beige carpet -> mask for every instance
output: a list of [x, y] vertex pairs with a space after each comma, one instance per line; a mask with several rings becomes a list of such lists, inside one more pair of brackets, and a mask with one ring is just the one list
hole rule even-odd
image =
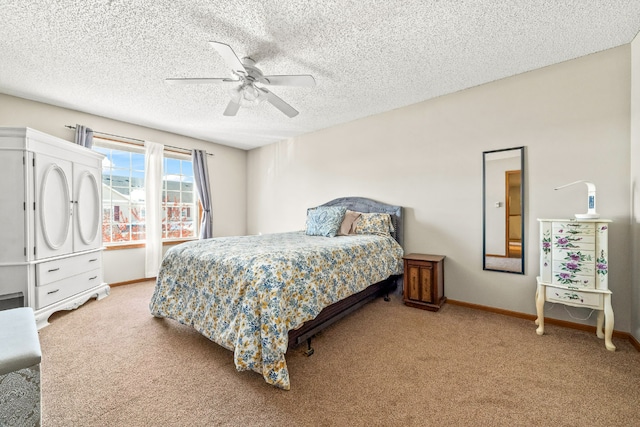
[[266, 384], [258, 373], [235, 371], [232, 354], [190, 329], [171, 320], [152, 318], [147, 309], [154, 285], [149, 282], [113, 288], [110, 296], [100, 301], [93, 300], [76, 310], [53, 315], [49, 326], [41, 330], [44, 426], [57, 426], [505, 426], [640, 426], [640, 354], [625, 340], [613, 339], [618, 349], [615, 353], [606, 350], [603, 341], [588, 333], [547, 324], [545, 337], [536, 336], [533, 322], [447, 304], [437, 314], [404, 306], [397, 297], [388, 303], [378, 299], [329, 328], [314, 340], [315, 354], [308, 358], [299, 351], [288, 352], [287, 359], [291, 377], [291, 391], [282, 391]]
[[485, 256], [485, 268], [489, 270], [494, 270], [514, 272], [522, 272], [522, 258], [507, 258], [503, 257]]

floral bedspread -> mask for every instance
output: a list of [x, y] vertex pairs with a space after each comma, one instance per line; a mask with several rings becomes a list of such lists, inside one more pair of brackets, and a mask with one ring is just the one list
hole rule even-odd
[[193, 327], [209, 339], [234, 352], [234, 360], [237, 370], [253, 370], [262, 374], [266, 382], [288, 390], [290, 385], [285, 356], [288, 345], [288, 331], [299, 327], [306, 321], [315, 318], [323, 308], [403, 270], [402, 249], [391, 236], [364, 235], [342, 236], [331, 238], [305, 235], [303, 231], [256, 236], [226, 237], [188, 242], [171, 248], [164, 257], [150, 304], [150, 311], [154, 316], [167, 317]]

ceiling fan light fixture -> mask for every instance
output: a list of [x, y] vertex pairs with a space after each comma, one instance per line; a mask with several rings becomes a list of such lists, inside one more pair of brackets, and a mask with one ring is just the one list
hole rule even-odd
[[263, 102], [267, 98], [266, 94], [253, 85], [254, 84], [245, 83], [241, 85], [232, 89], [231, 94], [234, 101], [243, 107], [251, 107], [256, 106]]
[[222, 42], [210, 41], [210, 45], [217, 51], [230, 69], [235, 78], [172, 78], [164, 80], [171, 84], [206, 84], [210, 83], [223, 84], [239, 84], [230, 90], [231, 99], [223, 113], [224, 116], [235, 116], [240, 107], [255, 107], [266, 100], [271, 105], [290, 118], [296, 117], [300, 113], [289, 104], [265, 87], [258, 87], [256, 83], [263, 85], [306, 87], [314, 87], [316, 83], [312, 75], [263, 75], [262, 71], [256, 67], [253, 59], [246, 57], [241, 61], [230, 46]]

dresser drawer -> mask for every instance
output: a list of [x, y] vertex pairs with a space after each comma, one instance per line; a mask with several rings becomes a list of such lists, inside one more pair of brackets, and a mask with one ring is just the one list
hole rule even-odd
[[596, 280], [595, 255], [594, 251], [567, 249], [553, 249], [552, 272], [552, 283], [557, 285], [572, 286], [583, 288], [595, 289], [596, 285]]
[[568, 272], [562, 271], [553, 271], [552, 284], [557, 285], [574, 287], [582, 289], [596, 289], [596, 279], [595, 275], [591, 275], [573, 274]]
[[554, 234], [553, 236], [552, 243], [554, 250], [559, 249], [587, 250], [595, 251], [595, 236], [591, 235], [592, 236], [580, 235], [562, 235]]
[[36, 309], [39, 309], [79, 293], [83, 291], [102, 284], [102, 273], [101, 269], [96, 269], [41, 286], [36, 288]]
[[91, 270], [100, 269], [101, 267], [102, 256], [101, 252], [94, 252], [45, 262], [36, 265], [36, 279], [37, 286], [43, 286], [50, 283]]
[[573, 261], [578, 262], [582, 264], [590, 263], [594, 263], [596, 259], [595, 250], [591, 249], [556, 248], [553, 248], [552, 255], [554, 260], [560, 260]]
[[550, 302], [556, 302], [569, 305], [591, 308], [601, 310], [604, 308], [603, 297], [603, 293], [593, 293], [546, 286], [546, 300]]
[[595, 262], [591, 256], [589, 261], [579, 261], [577, 257], [569, 258], [568, 257], [560, 258], [553, 257], [553, 271], [565, 271], [578, 274], [584, 274], [589, 276], [593, 276], [596, 272], [596, 266]]
[[556, 235], [573, 235], [577, 234], [586, 235], [595, 235], [595, 223], [585, 223], [563, 222], [554, 222], [552, 226], [553, 234]]

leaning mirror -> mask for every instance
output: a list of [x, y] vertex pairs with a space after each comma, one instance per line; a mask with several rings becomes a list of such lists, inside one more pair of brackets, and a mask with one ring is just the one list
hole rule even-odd
[[483, 152], [483, 269], [487, 270], [520, 274], [524, 274], [525, 245], [524, 220], [524, 147], [510, 148]]

